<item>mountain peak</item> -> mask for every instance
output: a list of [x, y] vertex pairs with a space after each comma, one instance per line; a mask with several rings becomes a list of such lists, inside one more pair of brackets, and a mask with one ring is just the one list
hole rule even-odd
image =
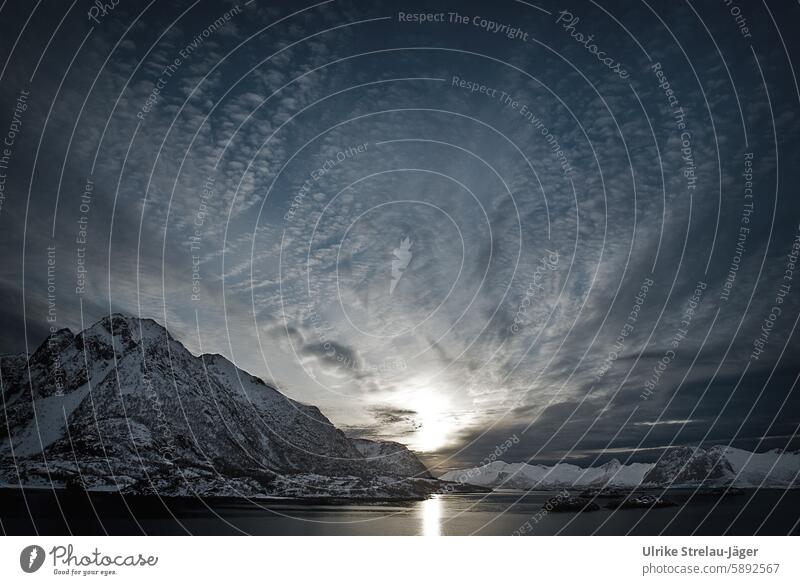
[[673, 485], [677, 486], [684, 485], [726, 483], [731, 481], [735, 476], [732, 466], [726, 458], [724, 450], [718, 447], [707, 450], [701, 447], [681, 446], [670, 449], [664, 453], [643, 479], [644, 484]]
[[34, 353], [35, 354], [43, 351], [49, 353], [60, 351], [74, 341], [74, 334], [69, 328], [62, 328], [50, 334]]
[[122, 334], [125, 332], [130, 332], [135, 333], [141, 330], [146, 331], [161, 332], [168, 333], [167, 329], [152, 318], [132, 316], [117, 312], [104, 316], [86, 330], [93, 330], [100, 328], [113, 335]]
[[614, 458], [599, 467], [605, 470], [614, 470], [619, 469], [622, 465], [618, 458]]

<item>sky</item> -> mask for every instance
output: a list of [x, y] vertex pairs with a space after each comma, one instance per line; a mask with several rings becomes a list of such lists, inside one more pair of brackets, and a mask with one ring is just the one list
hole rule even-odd
[[669, 445], [728, 444], [752, 450], [799, 448], [798, 321], [800, 201], [797, 197], [800, 93], [792, 64], [800, 59], [796, 37], [800, 7], [793, 3], [454, 2], [245, 2], [96, 3], [10, 0], [0, 6], [1, 197], [0, 214], [0, 353], [31, 352], [54, 326], [82, 330], [111, 311], [155, 318], [195, 354], [220, 353], [297, 400], [313, 403], [349, 435], [400, 441], [443, 470], [492, 460], [593, 463], [650, 460]]

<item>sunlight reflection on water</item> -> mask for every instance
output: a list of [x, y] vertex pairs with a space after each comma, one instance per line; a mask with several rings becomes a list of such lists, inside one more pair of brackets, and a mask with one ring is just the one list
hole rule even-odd
[[431, 498], [421, 502], [421, 534], [424, 536], [441, 536], [441, 508], [442, 504], [438, 495], [433, 495]]

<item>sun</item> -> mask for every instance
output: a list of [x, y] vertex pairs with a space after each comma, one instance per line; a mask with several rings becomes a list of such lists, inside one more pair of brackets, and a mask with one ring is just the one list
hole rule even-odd
[[403, 399], [404, 407], [416, 412], [414, 419], [418, 427], [407, 441], [410, 448], [419, 452], [433, 452], [447, 445], [457, 427], [457, 424], [452, 412], [452, 403], [443, 392], [435, 390], [428, 386], [422, 386], [405, 394]]

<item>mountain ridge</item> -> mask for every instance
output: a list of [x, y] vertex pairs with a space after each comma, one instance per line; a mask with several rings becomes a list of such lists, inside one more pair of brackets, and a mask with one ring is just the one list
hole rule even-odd
[[624, 465], [616, 458], [600, 466], [584, 468], [568, 463], [560, 463], [551, 466], [523, 463], [510, 463], [495, 461], [484, 466], [450, 471], [439, 476], [441, 480], [484, 487], [521, 489], [610, 488], [718, 487], [763, 487], [786, 488], [800, 487], [800, 452], [780, 452], [776, 450], [754, 453], [724, 445], [708, 448], [679, 446], [670, 449], [654, 463], [631, 463]]
[[350, 439], [314, 406], [295, 401], [218, 354], [193, 355], [158, 322], [114, 313], [76, 334], [65, 328], [52, 334], [30, 355], [0, 357], [0, 371], [3, 375], [2, 400], [7, 416], [0, 420], [0, 477], [10, 484], [76, 486], [91, 489], [167, 495], [317, 496], [383, 498], [425, 497], [439, 484], [416, 456], [400, 444], [375, 442], [365, 456], [366, 439]]

